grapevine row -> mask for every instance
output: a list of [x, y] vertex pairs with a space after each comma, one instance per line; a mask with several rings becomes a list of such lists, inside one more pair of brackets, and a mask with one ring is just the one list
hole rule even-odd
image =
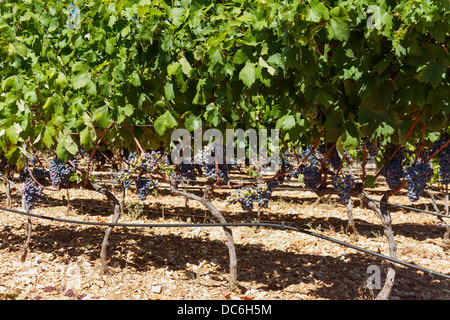
[[[351, 173], [344, 174], [344, 161], [335, 148], [329, 144], [322, 144], [314, 151], [312, 146], [302, 148], [299, 152], [284, 152], [279, 159], [277, 175], [278, 179], [270, 178], [250, 185], [233, 187], [227, 200], [228, 205], [239, 203], [242, 209], [249, 213], [253, 212], [255, 203], [260, 208], [267, 208], [274, 190], [285, 179], [300, 179], [306, 188], [313, 191], [330, 183], [342, 204], [347, 205], [353, 188], [358, 178]], [[407, 154], [403, 147], [388, 142], [379, 159], [381, 168], [380, 173], [385, 177], [389, 189], [393, 190], [407, 182], [407, 197], [412, 203], [419, 200], [435, 172], [429, 162], [422, 160], [416, 163], [409, 163], [406, 159]], [[30, 158], [29, 165], [20, 170], [20, 180], [25, 183], [23, 191], [28, 200], [28, 208], [33, 208], [35, 202], [39, 201], [43, 188], [50, 186], [57, 188], [68, 188], [76, 179], [76, 169], [90, 163], [90, 152], [82, 152], [65, 164], [59, 158], [54, 158], [49, 161], [48, 169], [38, 165], [43, 163]], [[115, 173], [116, 179], [126, 190], [135, 184], [139, 200], [144, 201], [148, 195], [158, 193], [159, 174], [171, 166], [163, 151], [148, 150], [144, 152], [126, 152], [126, 159], [115, 158], [120, 164]], [[213, 144], [208, 144], [192, 158], [183, 160], [169, 176], [178, 182], [185, 180], [194, 185], [202, 175], [208, 184], [216, 184], [218, 188], [231, 183], [229, 173], [238, 168], [235, 161], [230, 164], [217, 162], [216, 151]], [[450, 146], [445, 144], [449, 139], [449, 134], [443, 134], [432, 146], [426, 155], [435, 154], [439, 182], [447, 185], [450, 180], [449, 165]], [[362, 147], [372, 157], [377, 157], [380, 146], [364, 141]], [[225, 146], [222, 150], [222, 159], [226, 159]], [[331, 180], [325, 180], [331, 172]], [[91, 160], [99, 162], [99, 158]], [[102, 159], [100, 165], [106, 162]]]

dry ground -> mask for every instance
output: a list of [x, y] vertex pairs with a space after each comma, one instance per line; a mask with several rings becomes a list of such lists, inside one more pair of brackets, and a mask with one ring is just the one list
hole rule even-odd
[[[237, 250], [239, 290], [230, 290], [228, 286], [228, 255], [223, 228], [114, 228], [111, 236], [108, 257], [113, 273], [105, 276], [101, 269], [99, 256], [105, 228], [33, 219], [32, 244], [25, 263], [20, 261], [20, 253], [26, 234], [26, 217], [13, 213], [2, 211], [0, 215], [0, 299], [112, 299], [133, 300], [156, 299], [173, 300], [228, 299], [261, 300], [277, 299], [286, 300], [349, 300], [370, 298], [378, 293], [363, 289], [369, 275], [368, 268], [372, 265], [381, 267], [383, 279], [387, 262], [364, 253], [295, 231], [250, 227], [233, 227], [233, 234]], [[354, 216], [359, 235], [357, 240], [347, 233], [347, 212], [334, 196], [324, 198], [317, 204], [315, 194], [305, 191], [277, 190], [269, 207], [262, 213], [261, 222], [285, 223], [289, 225], [310, 230], [387, 255], [388, 246], [379, 220], [369, 209], [361, 207], [355, 200]], [[399, 259], [443, 273], [450, 273], [450, 252], [443, 247], [444, 228], [437, 225], [440, 221], [434, 216], [393, 207], [391, 212]], [[207, 213], [199, 204], [190, 200], [188, 208], [183, 197], [173, 196], [164, 188], [158, 196], [149, 196], [145, 202], [139, 202], [133, 191], [129, 191], [126, 201], [134, 210], [127, 210], [118, 222], [148, 223], [212, 222]], [[67, 213], [65, 191], [53, 192], [45, 191], [45, 201], [34, 209], [33, 213], [74, 220], [111, 222], [111, 205], [103, 195], [81, 189], [70, 189], [71, 207]], [[450, 300], [450, 281], [399, 265], [391, 299]], [[256, 217], [242, 212], [238, 205], [225, 206], [226, 193], [218, 191], [214, 202], [229, 222], [254, 222]], [[412, 205], [403, 194], [391, 198], [390, 202], [431, 210], [430, 199], [424, 198]], [[16, 191], [13, 195], [14, 208], [20, 209], [20, 195]], [[1, 188], [0, 205], [5, 206], [4, 187]], [[376, 198], [380, 199], [380, 190], [368, 191]], [[143, 204], [142, 211], [134, 205]], [[117, 188], [114, 193], [119, 197], [120, 192]]]

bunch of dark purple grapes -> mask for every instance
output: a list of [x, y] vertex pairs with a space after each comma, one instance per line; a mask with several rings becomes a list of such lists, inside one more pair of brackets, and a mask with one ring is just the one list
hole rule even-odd
[[342, 204], [347, 205], [351, 197], [351, 191], [354, 185], [355, 184], [354, 179], [351, 175], [347, 175], [343, 176], [340, 175], [335, 177], [332, 183], [333, 188], [337, 191], [340, 201]]
[[184, 179], [188, 181], [190, 185], [193, 185], [197, 178], [197, 172], [191, 158], [191, 161], [189, 162], [182, 161], [179, 166], [179, 175], [178, 179]]
[[75, 169], [71, 166], [64, 163], [60, 160], [60, 159], [56, 158], [52, 160], [51, 161], [49, 167], [49, 174], [51, 182], [54, 187], [63, 187], [63, 188], [68, 186], [70, 182], [70, 179], [75, 172]]
[[29, 179], [25, 183], [22, 189], [22, 193], [25, 199], [26, 210], [28, 211], [33, 209], [35, 204], [42, 201], [42, 198], [43, 186], [37, 185], [36, 184], [33, 180]]
[[158, 189], [158, 181], [142, 177], [138, 177], [135, 181], [135, 185], [138, 193], [138, 197], [141, 201], [145, 200], [150, 193], [155, 194], [157, 194], [156, 193]]
[[[450, 184], [450, 144], [447, 144], [436, 156], [439, 161], [439, 172], [442, 184]], [[450, 139], [450, 135], [446, 133], [440, 135], [440, 138], [433, 144], [433, 148], [431, 154], [438, 150]]]
[[238, 202], [240, 203], [242, 210], [246, 211], [246, 212], [250, 213], [252, 212], [254, 207], [254, 203], [257, 198], [257, 193], [255, 189], [250, 187], [245, 187], [247, 188], [236, 189], [238, 190], [233, 190], [230, 195], [227, 199], [227, 204], [234, 204]]
[[33, 176], [34, 180], [38, 181], [40, 184], [47, 185], [49, 181], [50, 176], [49, 171], [41, 168], [35, 168], [29, 169], [29, 167], [25, 166], [19, 173], [19, 178], [21, 182], [24, 182], [32, 178], [30, 175], [30, 171], [31, 169], [31, 173]]
[[274, 189], [279, 186], [279, 182], [276, 180], [272, 180], [266, 183], [259, 183], [256, 187], [256, 200], [260, 208], [267, 208]]
[[305, 185], [306, 188], [309, 189], [316, 190], [319, 186], [320, 185], [322, 180], [321, 179], [320, 169], [318, 167], [310, 165], [310, 166], [305, 167], [303, 170], [303, 181]]
[[225, 163], [226, 159], [225, 148], [222, 149], [222, 163], [217, 163], [217, 167], [216, 169], [215, 153], [216, 151], [213, 143], [211, 143], [206, 146], [199, 152], [194, 157], [195, 162], [199, 164], [201, 168], [202, 172], [209, 181], [217, 181], [218, 177], [224, 182], [229, 181], [228, 171], [229, 171], [228, 165]]
[[404, 180], [408, 182], [408, 190], [407, 194], [408, 198], [411, 202], [415, 202], [419, 200], [419, 199], [426, 187], [427, 183], [433, 174], [433, 170], [428, 164], [420, 163], [415, 166], [408, 167], [406, 170], [406, 175]]
[[325, 160], [326, 162], [330, 164], [333, 169], [336, 170], [341, 166], [342, 160], [336, 148], [337, 147], [332, 147], [332, 144], [328, 143], [319, 146], [317, 150], [320, 153], [324, 156], [328, 156]]
[[392, 155], [398, 147], [392, 143], [388, 143], [385, 149], [384, 154], [384, 159], [386, 162], [381, 170], [381, 174], [386, 178], [386, 181], [390, 189], [393, 190], [400, 186], [404, 177], [403, 165], [404, 155], [404, 151], [401, 146], [399, 150], [389, 162], [389, 160]]
[[379, 142], [376, 143], [376, 144], [371, 141], [367, 138], [362, 139], [362, 143], [364, 146], [368, 154], [368, 159], [374, 158], [378, 155], [379, 147]]

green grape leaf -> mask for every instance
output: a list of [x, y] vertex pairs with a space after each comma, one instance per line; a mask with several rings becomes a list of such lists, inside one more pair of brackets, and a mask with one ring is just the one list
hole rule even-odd
[[246, 53], [241, 49], [239, 49], [236, 53], [233, 58], [233, 63], [238, 65], [243, 63], [245, 62], [249, 59]]
[[68, 86], [68, 82], [67, 78], [64, 73], [60, 72], [59, 71], [57, 78], [55, 80], [55, 85], [59, 87], [60, 88], [66, 88]]
[[256, 73], [255, 68], [256, 70], [256, 64], [254, 63], [246, 62], [245, 66], [242, 69], [239, 73], [239, 78], [247, 87], [251, 87], [255, 82], [256, 78]]
[[288, 130], [292, 129], [295, 126], [296, 122], [294, 116], [290, 115], [285, 115], [277, 121], [276, 126], [277, 129]]
[[317, 0], [312, 0], [309, 7], [306, 10], [306, 21], [316, 22], [320, 22], [322, 20], [320, 19], [328, 20], [329, 18], [328, 10], [325, 5]]
[[335, 39], [339, 41], [348, 41], [350, 37], [350, 28], [348, 22], [346, 18], [338, 17], [333, 17], [332, 19], [327, 22], [326, 28], [331, 39]]
[[364, 182], [364, 187], [367, 188], [376, 188], [377, 186], [375, 176], [371, 175], [366, 175]]
[[74, 89], [78, 89], [83, 88], [89, 85], [90, 82], [89, 75], [87, 72], [83, 72], [76, 75], [72, 78], [72, 85]]
[[174, 127], [178, 124], [177, 121], [173, 115], [167, 110], [165, 113], [157, 118], [154, 123], [154, 127], [157, 133], [162, 136], [166, 131], [166, 130]]

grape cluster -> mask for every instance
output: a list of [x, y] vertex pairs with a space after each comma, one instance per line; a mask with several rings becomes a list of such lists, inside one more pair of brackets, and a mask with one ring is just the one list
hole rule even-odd
[[254, 210], [254, 202], [256, 202], [260, 208], [267, 208], [274, 189], [279, 186], [279, 182], [276, 180], [270, 180], [272, 181], [257, 184], [256, 187], [247, 187], [235, 190], [233, 190], [226, 200], [228, 205], [237, 203], [239, 202], [243, 211], [250, 213]]
[[236, 158], [232, 158], [228, 161], [231, 163], [228, 163], [230, 169], [237, 170], [239, 168], [239, 164], [237, 159]]
[[305, 185], [306, 188], [309, 189], [316, 190], [317, 188], [321, 183], [321, 178], [320, 169], [317, 167], [311, 165], [304, 168], [303, 172], [304, 178], [303, 176], [303, 181]]
[[[100, 167], [105, 165], [108, 159], [108, 158], [112, 158], [114, 155], [114, 154], [111, 150], [107, 149], [100, 151], [100, 149], [97, 149], [94, 154], [93, 158], [93, 162], [99, 164]], [[90, 156], [91, 154], [92, 149], [89, 153]]]
[[241, 189], [233, 190], [230, 195], [227, 199], [227, 203], [228, 205], [237, 203], [238, 201], [240, 204], [242, 209], [250, 214], [253, 210], [254, 206], [254, 202], [257, 198], [257, 193], [255, 189], [253, 188], [247, 187]]
[[[133, 174], [139, 171], [154, 172], [159, 168], [159, 161], [162, 157], [162, 153], [151, 150], [150, 151], [141, 153], [137, 155], [131, 152], [127, 152], [128, 159], [129, 163], [125, 170], [122, 169], [117, 172], [116, 176], [116, 180], [121, 183], [124, 188], [129, 188], [132, 184], [134, 180], [132, 174]], [[145, 195], [144, 198], [145, 199], [147, 195]]]
[[25, 203], [27, 211], [28, 210], [32, 210], [36, 202], [41, 202], [42, 200], [42, 195], [43, 187], [41, 186], [36, 186], [35, 182], [31, 180], [29, 180], [25, 182], [25, 183], [22, 190], [22, 193], [25, 198]]
[[197, 174], [194, 165], [191, 163], [185, 163], [184, 161], [180, 163], [179, 172], [180, 176], [185, 179], [189, 181], [192, 186], [193, 182], [194, 181], [195, 181], [197, 177]]
[[301, 175], [301, 171], [303, 167], [302, 165], [301, 167], [299, 167], [295, 169], [287, 174], [290, 177], [297, 178], [300, 173]]
[[449, 184], [450, 182], [450, 160], [449, 158], [443, 159], [445, 158], [441, 158], [439, 161], [439, 165], [440, 165], [439, 171], [441, 179], [441, 182], [444, 184]]
[[274, 180], [272, 180], [266, 183], [259, 183], [256, 187], [256, 200], [260, 208], [267, 208], [274, 189], [279, 186], [279, 185], [278, 181]]
[[368, 153], [368, 158], [375, 158], [378, 154], [379, 148], [378, 144], [375, 144], [368, 139], [369, 138], [364, 138], [362, 142], [362, 143], [366, 149], [366, 150]]
[[143, 169], [147, 171], [148, 172], [154, 172], [158, 170], [159, 166], [159, 161], [162, 159], [163, 155], [161, 152], [151, 150], [151, 151], [144, 153], [144, 159], [142, 165]]
[[408, 183], [408, 190], [407, 194], [408, 198], [411, 202], [415, 202], [419, 199], [423, 192], [429, 180], [433, 174], [433, 170], [428, 164], [420, 163], [415, 166], [408, 167], [406, 170], [405, 181], [409, 182]]
[[[49, 178], [49, 171], [46, 170], [41, 168], [32, 168], [31, 172], [35, 180], [42, 184], [46, 184]], [[31, 178], [29, 171], [29, 169], [26, 165], [19, 173], [19, 178], [21, 182], [24, 182]]]
[[235, 155], [234, 153], [233, 156], [227, 154], [227, 147], [225, 144], [223, 147], [223, 155], [224, 163], [226, 162], [229, 169], [230, 170], [236, 170], [239, 168], [239, 164], [238, 160]]
[[328, 156], [325, 162], [329, 164], [336, 170], [341, 166], [342, 160], [336, 148], [334, 147], [333, 146], [332, 150], [329, 150], [331, 147], [329, 143], [327, 143], [320, 146], [319, 145], [318, 151], [324, 156], [328, 154]]
[[114, 156], [113, 152], [111, 150], [107, 149], [104, 151], [99, 151], [99, 149], [96, 150], [93, 157], [92, 162], [92, 164], [91, 161], [92, 149], [88, 151], [84, 150], [85, 149], [80, 149], [79, 155], [80, 159], [79, 164], [85, 166], [83, 165], [88, 165], [91, 163], [91, 165], [97, 164], [100, 168], [101, 167], [105, 165], [107, 160], [106, 156], [110, 158]]
[[135, 181], [135, 185], [138, 193], [138, 197], [141, 201], [145, 200], [150, 193], [156, 194], [158, 187], [158, 181], [141, 177], [138, 177]]
[[71, 176], [75, 171], [75, 170], [72, 166], [64, 164], [60, 159], [56, 158], [52, 160], [51, 161], [49, 167], [49, 174], [51, 182], [54, 187], [66, 187], [69, 185]]
[[[196, 163], [200, 164], [202, 172], [206, 177], [210, 181], [217, 181], [218, 179], [217, 173], [219, 174], [219, 178], [221, 178], [223, 182], [227, 182], [229, 180], [228, 171], [228, 164], [218, 164], [218, 170], [216, 169], [214, 144], [211, 143], [206, 146], [199, 152], [195, 155], [194, 159]], [[225, 158], [225, 154], [223, 154], [223, 161]]]
[[280, 171], [283, 172], [287, 171], [292, 169], [292, 165], [289, 162], [285, 157], [287, 155], [285, 155], [281, 157], [278, 157], [279, 161], [278, 166]]
[[[292, 169], [293, 168], [289, 161], [284, 157], [286, 157], [286, 153], [285, 152], [282, 156], [278, 157], [277, 171], [277, 175], [281, 173], [283, 173]], [[278, 181], [282, 183], [286, 177], [288, 180], [292, 177], [294, 177], [299, 174], [298, 173], [298, 169], [297, 169], [283, 175], [278, 176]]]
[[133, 179], [129, 171], [125, 170], [119, 170], [116, 175], [116, 180], [120, 183], [121, 183], [124, 188], [127, 189], [132, 185], [133, 181]]
[[[403, 167], [402, 163], [404, 159], [404, 152], [402, 147], [390, 161], [386, 163], [381, 170], [381, 174], [385, 177], [388, 185], [391, 190], [395, 189], [401, 185], [404, 174]], [[398, 147], [390, 142], [386, 147], [384, 154], [385, 161], [388, 161], [393, 153]]]
[[308, 162], [309, 160], [310, 165], [314, 166], [318, 166], [320, 163], [317, 157], [317, 152], [315, 151], [311, 153], [311, 148], [309, 147], [304, 147], [302, 152], [300, 155], [301, 158], [304, 159], [309, 155], [309, 156], [307, 159]]
[[79, 156], [78, 154], [79, 161], [79, 165], [83, 166], [87, 166], [89, 164], [90, 160], [89, 154], [83, 149], [80, 149]]
[[[441, 150], [436, 156], [439, 161], [439, 172], [442, 184], [450, 184], [450, 144], [449, 144]], [[432, 154], [439, 149], [450, 139], [450, 135], [446, 133], [441, 135], [440, 139], [436, 141], [433, 145], [433, 149], [431, 152]]]
[[336, 190], [339, 197], [341, 203], [345, 205], [347, 205], [351, 197], [351, 189], [353, 188], [354, 184], [354, 179], [351, 175], [347, 175], [343, 176], [339, 175], [340, 176], [336, 176], [332, 182], [332, 187]]
[[129, 170], [130, 172], [134, 172], [137, 170], [143, 170], [149, 172], [153, 172], [157, 170], [159, 165], [159, 161], [162, 157], [162, 153], [158, 152], [152, 150], [152, 151], [141, 153], [139, 155], [132, 157], [131, 158], [129, 166]]
[[43, 184], [45, 184], [47, 180], [48, 178], [49, 180], [49, 171], [41, 168], [33, 168], [32, 173], [33, 177], [39, 182]]
[[336, 170], [341, 166], [342, 160], [336, 148], [333, 148], [330, 153], [327, 160], [334, 169]]

